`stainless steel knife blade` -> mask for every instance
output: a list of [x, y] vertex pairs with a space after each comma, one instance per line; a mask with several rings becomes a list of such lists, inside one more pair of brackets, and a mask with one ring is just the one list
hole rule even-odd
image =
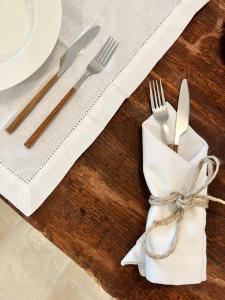
[[176, 123], [175, 134], [175, 138], [174, 145], [178, 147], [180, 138], [187, 130], [189, 126], [189, 122], [190, 104], [190, 99], [189, 92], [188, 83], [186, 79], [185, 78], [182, 82], [180, 90], [178, 106], [177, 112]]
[[98, 25], [91, 28], [82, 35], [66, 52], [61, 58], [60, 61], [60, 69], [57, 74], [59, 78], [60, 77], [61, 77], [66, 70], [70, 67], [75, 60], [85, 49], [93, 40], [96, 37], [100, 30], [100, 25], [99, 27]]

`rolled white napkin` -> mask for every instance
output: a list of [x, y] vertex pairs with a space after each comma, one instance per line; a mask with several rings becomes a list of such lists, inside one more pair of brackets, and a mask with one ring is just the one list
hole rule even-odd
[[[151, 282], [155, 283], [171, 285], [196, 284], [206, 280], [206, 236], [205, 232], [206, 216], [206, 212], [204, 208], [200, 207], [194, 207], [185, 211], [180, 228], [179, 240], [174, 252], [166, 258], [160, 259], [153, 259], [144, 254], [143, 241], [143, 234], [138, 240], [135, 245], [124, 258], [121, 263], [122, 265], [133, 264], [138, 265], [139, 271], [141, 275]], [[189, 127], [188, 131], [180, 138], [179, 154], [175, 153], [166, 145], [161, 141], [159, 125], [152, 116], [143, 123], [143, 168], [146, 181], [152, 195], [157, 196], [169, 196], [171, 192], [181, 192], [189, 188], [196, 168], [200, 161], [207, 156], [208, 145], [194, 130]], [[151, 233], [151, 248], [154, 252], [161, 253], [167, 250], [174, 235], [176, 226], [175, 222], [168, 225], [155, 228]], [[147, 220], [146, 229], [155, 221], [169, 216], [174, 210], [174, 205], [166, 206], [152, 206], [149, 211]], [[176, 117], [175, 111], [168, 103], [169, 116], [170, 114], [169, 123], [171, 137], [174, 136], [175, 121]], [[201, 184], [205, 178], [205, 172], [202, 172], [197, 184]]]

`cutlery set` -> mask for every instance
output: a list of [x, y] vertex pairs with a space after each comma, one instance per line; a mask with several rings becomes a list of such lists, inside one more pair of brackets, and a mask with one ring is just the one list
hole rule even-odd
[[169, 116], [167, 107], [161, 81], [160, 82], [160, 89], [157, 81], [153, 81], [151, 85], [151, 81], [149, 84], [151, 105], [153, 113], [155, 120], [159, 123], [161, 132], [161, 136], [162, 140], [165, 144], [169, 145], [168, 138], [169, 140], [169, 129], [167, 123]]
[[[170, 142], [170, 131], [168, 126], [169, 114], [161, 80], [149, 82], [150, 98], [151, 106], [154, 118], [159, 123], [162, 142], [167, 145], [176, 152], [178, 152], [179, 140], [182, 135], [187, 131], [189, 124], [189, 119], [190, 103], [188, 85], [187, 81], [185, 78], [182, 82], [180, 91], [177, 114], [176, 123], [174, 142], [172, 145]], [[79, 55], [81, 55], [87, 47], [94, 39], [98, 34], [100, 30], [100, 26], [94, 26], [82, 35], [66, 52], [61, 58], [59, 71], [51, 78], [32, 100], [27, 104], [6, 129], [9, 134], [12, 134], [22, 123], [41, 101], [48, 92], [71, 66]], [[110, 36], [98, 53], [87, 66], [85, 73], [81, 77], [78, 81], [66, 94], [47, 117], [27, 140], [24, 144], [29, 150], [32, 147], [49, 126], [66, 104], [75, 94], [81, 86], [90, 76], [95, 75], [103, 71], [111, 59], [117, 48], [119, 43]]]
[[[95, 26], [91, 28], [74, 43], [60, 59], [60, 69], [39, 92], [26, 106], [17, 116], [13, 121], [6, 129], [7, 132], [11, 134], [19, 127], [26, 118], [34, 109], [40, 102], [48, 92], [73, 63], [79, 55], [83, 53], [86, 48], [94, 39], [100, 31], [100, 26]], [[28, 140], [24, 144], [27, 148], [31, 148], [48, 127], [57, 115], [66, 104], [72, 96], [74, 96], [76, 92], [89, 76], [97, 74], [102, 72], [109, 62], [117, 48], [119, 43], [110, 36], [98, 53], [88, 65], [86, 70], [82, 77], [78, 81], [69, 91], [48, 116], [35, 131]]]
[[170, 144], [169, 140], [170, 138], [170, 133], [169, 128], [167, 123], [169, 119], [168, 111], [161, 80], [160, 82], [156, 81], [149, 82], [150, 98], [151, 106], [154, 118], [158, 122], [160, 126], [161, 136], [162, 142], [167, 145], [176, 152], [178, 152], [179, 142], [180, 138], [187, 130], [189, 126], [190, 101], [188, 83], [186, 78], [182, 82], [179, 97], [177, 113], [176, 117], [175, 134], [173, 144]]

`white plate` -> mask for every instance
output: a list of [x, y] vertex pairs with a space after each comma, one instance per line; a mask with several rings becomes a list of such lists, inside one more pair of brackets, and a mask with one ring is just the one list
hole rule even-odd
[[17, 84], [29, 77], [32, 74], [43, 64], [53, 49], [57, 41], [61, 25], [62, 11], [61, 0], [0, 0], [0, 90], [4, 90]]

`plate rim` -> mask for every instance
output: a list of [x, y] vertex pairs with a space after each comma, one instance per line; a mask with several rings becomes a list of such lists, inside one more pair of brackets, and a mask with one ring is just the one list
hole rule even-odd
[[62, 5], [61, 0], [33, 0], [35, 7], [35, 22], [30, 36], [24, 45], [24, 47], [18, 51], [15, 55], [8, 60], [0, 64], [0, 91], [8, 89], [22, 82], [28, 78], [40, 68], [52, 52], [58, 39], [62, 22]]

